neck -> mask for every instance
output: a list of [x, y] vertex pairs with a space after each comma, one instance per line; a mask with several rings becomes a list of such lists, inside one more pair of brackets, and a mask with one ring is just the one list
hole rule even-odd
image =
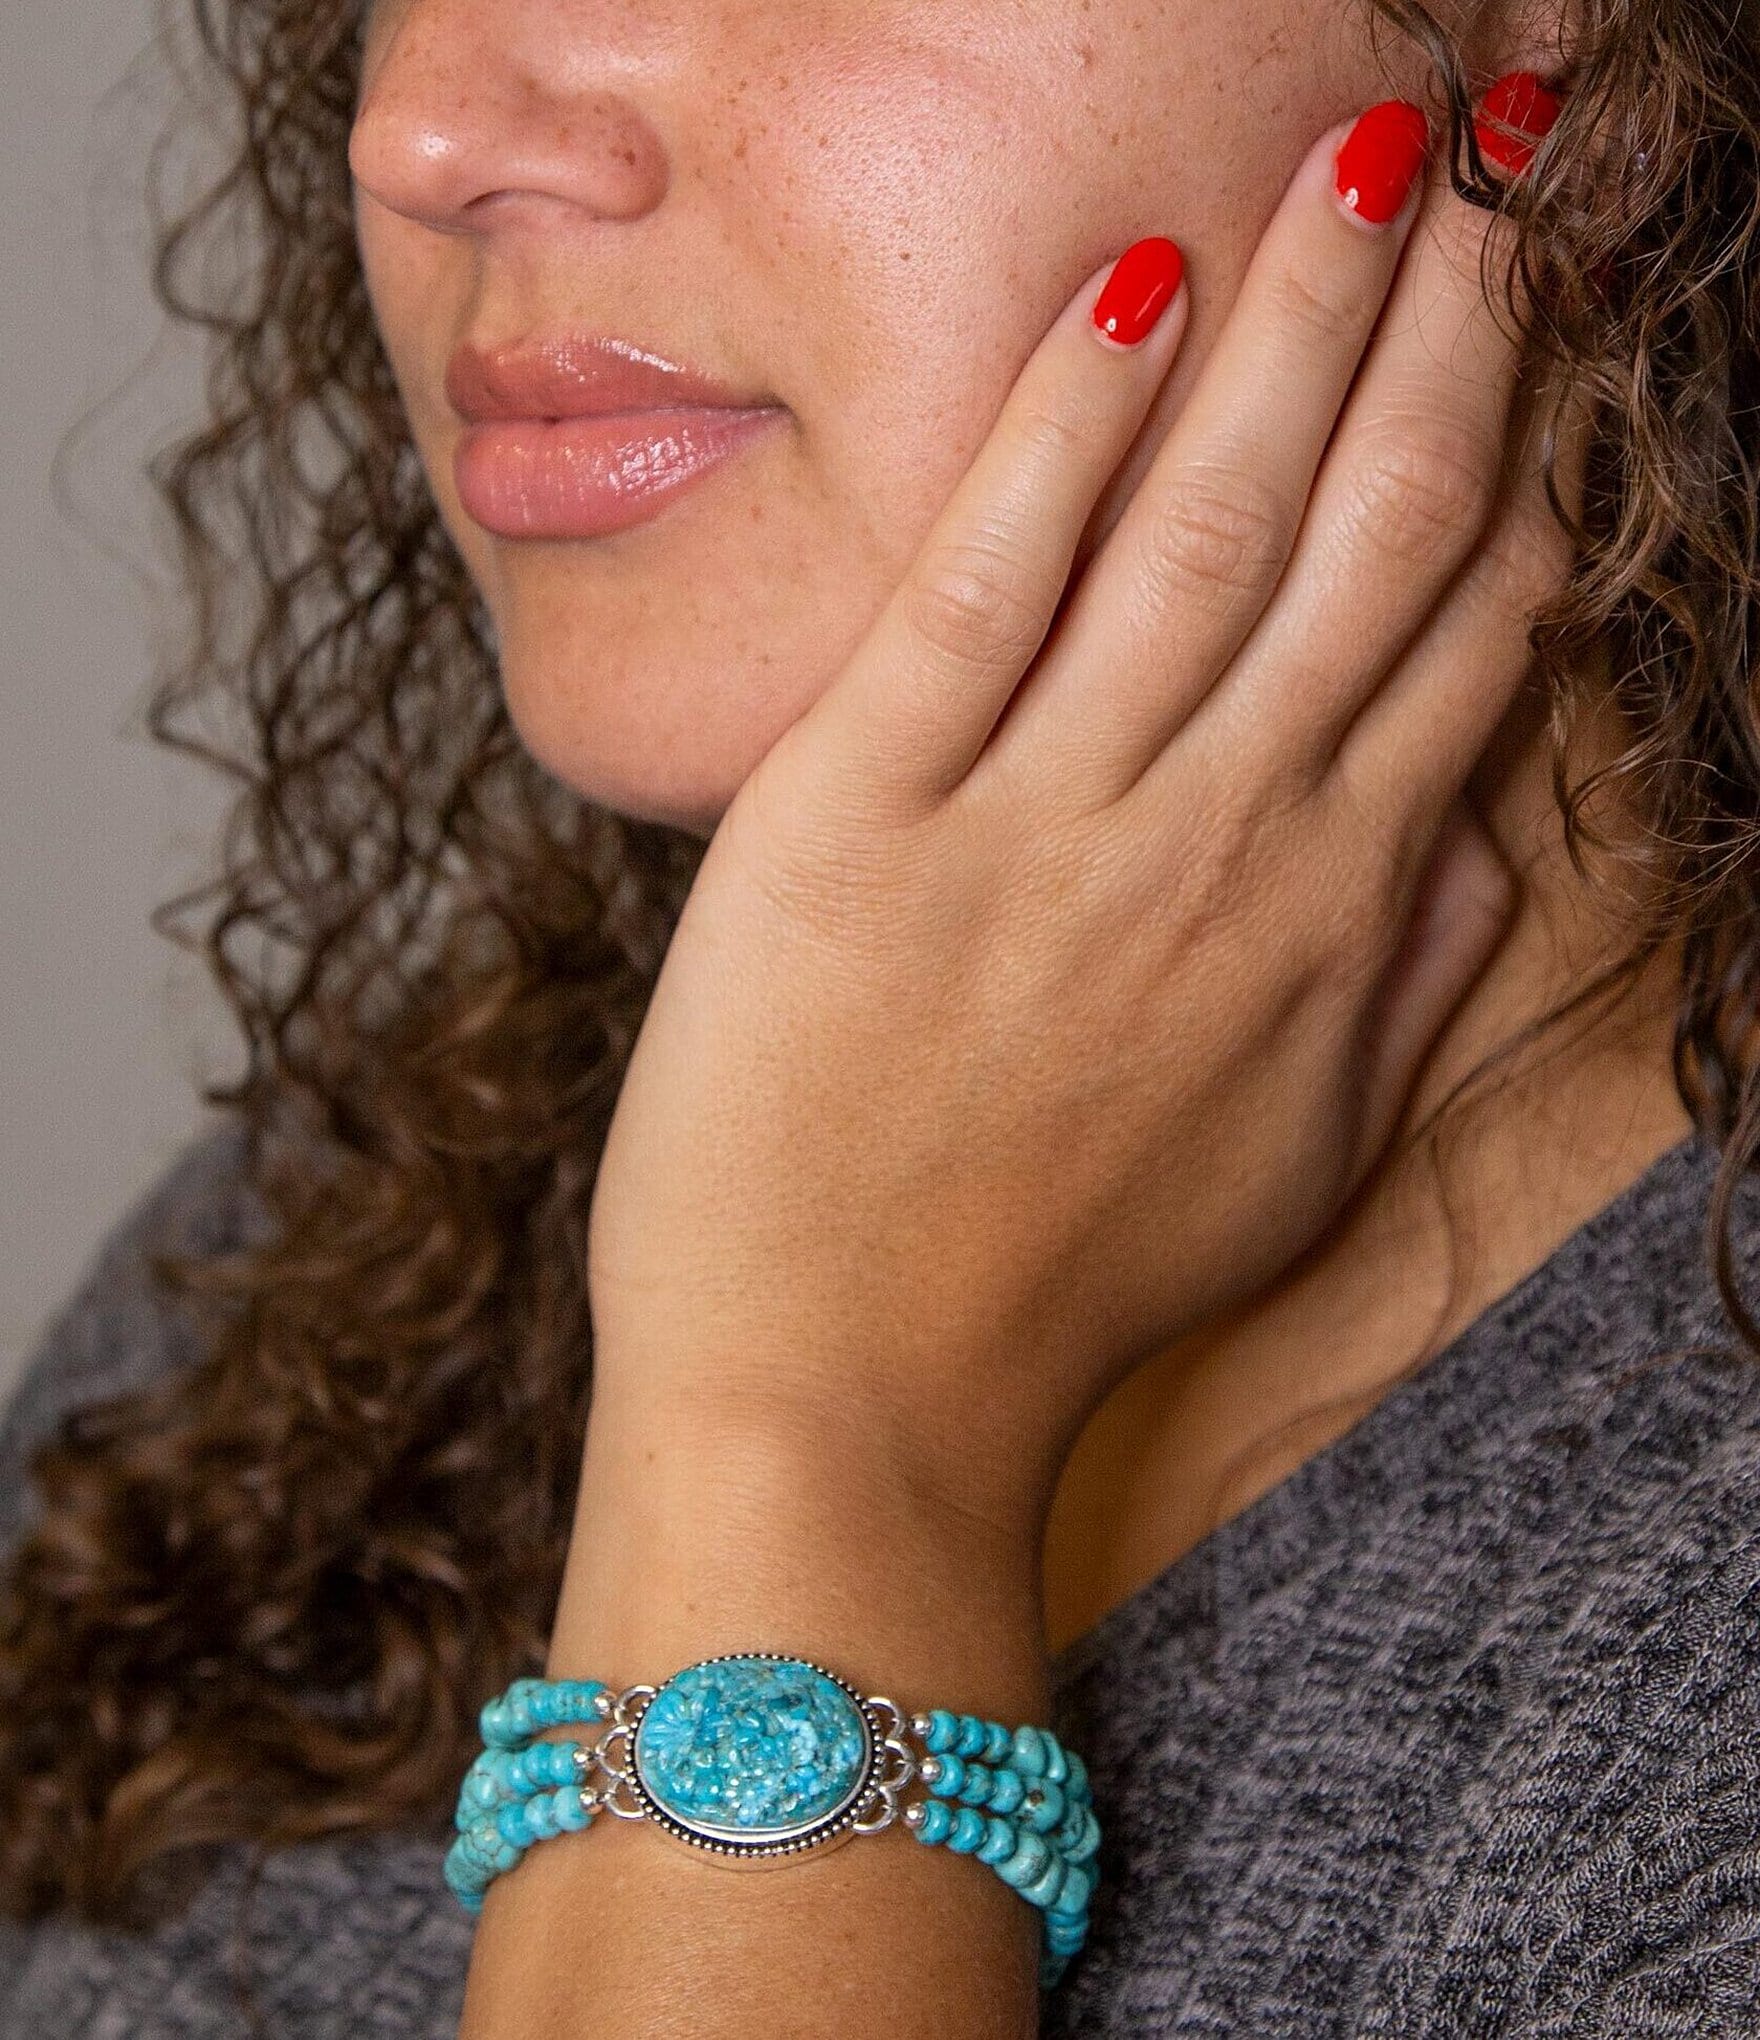
[[[1691, 1128], [1669, 1073], [1679, 944], [1667, 946], [1614, 1005], [1593, 1000], [1451, 1109], [1437, 1145], [1410, 1136], [1466, 1073], [1625, 952], [1633, 930], [1600, 884], [1586, 886], [1571, 864], [1550, 779], [1551, 746], [1536, 690], [1526, 690], [1465, 790], [1519, 881], [1519, 902], [1502, 944], [1435, 1043], [1412, 1089], [1401, 1130], [1333, 1224], [1271, 1288], [1227, 1317], [1198, 1327], [1136, 1370], [1095, 1415], [1079, 1440], [1056, 1494], [1046, 1544], [1048, 1643], [1056, 1650], [1360, 1419], [1396, 1383], [1451, 1340]], [[1573, 738], [1572, 778], [1623, 748], [1628, 733], [1606, 711]], [[1597, 811], [1592, 819], [1612, 836], [1613, 819]], [[1584, 853], [1592, 873], [1609, 853]]]

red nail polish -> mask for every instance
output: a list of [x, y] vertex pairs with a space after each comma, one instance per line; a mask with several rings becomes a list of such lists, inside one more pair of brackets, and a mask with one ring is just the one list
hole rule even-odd
[[1120, 345], [1133, 346], [1148, 334], [1177, 291], [1183, 272], [1183, 255], [1175, 242], [1164, 237], [1150, 237], [1137, 241], [1119, 257], [1093, 308], [1092, 318], [1095, 328]]
[[1527, 170], [1537, 144], [1552, 127], [1563, 105], [1562, 96], [1545, 86], [1534, 71], [1515, 71], [1498, 78], [1486, 91], [1475, 110], [1474, 134], [1482, 155], [1515, 175]]
[[1429, 144], [1428, 123], [1422, 107], [1395, 98], [1370, 107], [1361, 114], [1342, 143], [1335, 158], [1335, 187], [1346, 205], [1367, 221], [1383, 225], [1397, 216], [1426, 157]]

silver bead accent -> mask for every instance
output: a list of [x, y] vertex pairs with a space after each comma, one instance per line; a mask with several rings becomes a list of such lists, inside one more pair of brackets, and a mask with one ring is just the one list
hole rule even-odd
[[939, 1780], [943, 1772], [943, 1766], [938, 1755], [930, 1754], [923, 1759], [919, 1767], [919, 1774], [925, 1783], [933, 1784]]
[[929, 1714], [925, 1712], [917, 1712], [910, 1717], [910, 1726], [913, 1732], [920, 1738], [926, 1738], [932, 1725]]
[[607, 1688], [595, 1695], [592, 1704], [594, 1712], [604, 1719], [610, 1718], [614, 1711], [617, 1699]]
[[904, 1810], [902, 1817], [906, 1826], [914, 1831], [921, 1828], [925, 1815], [924, 1806], [920, 1801], [907, 1806]]

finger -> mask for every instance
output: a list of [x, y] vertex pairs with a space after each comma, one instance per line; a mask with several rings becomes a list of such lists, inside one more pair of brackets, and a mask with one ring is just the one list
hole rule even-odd
[[[1040, 646], [1065, 591], [1075, 550], [1101, 490], [1129, 449], [1178, 346], [1190, 301], [1178, 248], [1164, 237], [1151, 237], [1090, 276], [1035, 349], [1007, 397], [998, 421], [936, 520], [910, 569], [848, 664], [796, 728], [796, 740], [816, 744], [813, 764], [829, 781], [858, 783], [864, 799], [932, 804], [963, 780]], [[1133, 332], [1159, 310], [1146, 335], [1122, 343], [1112, 334]], [[1096, 326], [1095, 310], [1114, 323], [1110, 334]], [[1116, 271], [1118, 289], [1099, 304]]]
[[1549, 381], [1522, 388], [1517, 399], [1510, 474], [1490, 528], [1389, 680], [1347, 733], [1332, 763], [1331, 775], [1349, 787], [1352, 808], [1378, 816], [1418, 851], [1487, 748], [1532, 670], [1531, 628], [1535, 611], [1563, 590], [1577, 555], [1576, 540], [1552, 509], [1545, 486], [1549, 459], [1562, 508], [1574, 522], [1581, 518], [1593, 418], [1580, 396], [1562, 403], [1560, 390]]
[[[1465, 202], [1439, 179], [1412, 233], [1377, 336], [1323, 462], [1290, 569], [1223, 686], [1205, 704], [1217, 741], [1294, 797], [1318, 785], [1349, 727], [1375, 694], [1489, 526], [1507, 477], [1511, 421], [1528, 309], [1520, 274], [1509, 275], [1516, 233], [1508, 211]], [[1503, 104], [1495, 88], [1483, 104]]]
[[[1052, 646], [999, 741], [1033, 751], [1064, 792], [1102, 804], [1127, 790], [1211, 688], [1265, 606], [1286, 563], [1320, 459], [1381, 307], [1418, 203], [1427, 126], [1419, 108], [1391, 100], [1323, 133], [1294, 171], [1202, 371], [1148, 472], [1076, 588]], [[1381, 162], [1377, 183], [1361, 167]]]
[[1404, 932], [1391, 957], [1366, 1020], [1364, 1104], [1353, 1181], [1359, 1180], [1386, 1149], [1413, 1104], [1413, 1087], [1448, 1022], [1485, 969], [1511, 923], [1518, 895], [1515, 878], [1482, 823], [1463, 800], [1450, 807], [1413, 894]]
[[1486, 213], [1442, 188], [1416, 226], [1378, 334], [1344, 409], [1315, 486], [1291, 564], [1261, 620], [1203, 711], [1213, 739], [1269, 783], [1296, 795], [1312, 790], [1328, 769], [1345, 732], [1378, 690], [1488, 527], [1498, 496], [1520, 356], [1507, 311], [1494, 306], [1482, 280], [1481, 263], [1500, 248]]

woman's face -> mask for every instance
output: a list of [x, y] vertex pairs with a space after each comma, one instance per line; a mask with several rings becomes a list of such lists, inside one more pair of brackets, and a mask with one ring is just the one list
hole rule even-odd
[[[591, 801], [707, 836], [763, 753], [829, 684], [899, 580], [1043, 332], [1083, 279], [1140, 235], [1170, 233], [1187, 253], [1193, 299], [1187, 338], [1135, 448], [1096, 507], [1077, 566], [1110, 529], [1189, 389], [1293, 165], [1319, 131], [1364, 103], [1424, 87], [1420, 54], [1390, 32], [1373, 59], [1363, 12], [1326, 0], [379, 0], [369, 18], [352, 151], [360, 248], [376, 314], [439, 508], [493, 616], [508, 706], [523, 743], [544, 766]], [[468, 424], [446, 392], [456, 348], [607, 336], [785, 409], [642, 521], [583, 537], [487, 529], [467, 466], [462, 498], [454, 457]]]

